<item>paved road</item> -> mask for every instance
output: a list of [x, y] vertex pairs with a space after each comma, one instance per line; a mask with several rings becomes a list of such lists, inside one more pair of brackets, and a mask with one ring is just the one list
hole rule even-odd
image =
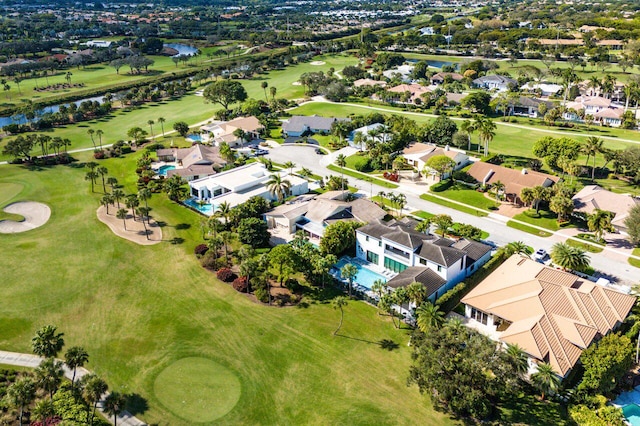
[[[549, 251], [554, 243], [566, 240], [566, 236], [559, 234], [546, 238], [540, 237], [506, 226], [507, 218], [499, 215], [492, 215], [488, 217], [479, 217], [423, 200], [419, 198], [420, 193], [425, 192], [415, 185], [405, 185], [391, 191], [398, 193], [403, 192], [407, 199], [407, 208], [411, 210], [423, 210], [435, 214], [448, 214], [457, 222], [467, 223], [482, 229], [490, 234], [489, 240], [499, 246], [515, 241], [522, 241], [536, 249], [543, 248]], [[315, 153], [315, 147], [300, 145], [286, 145], [270, 149], [268, 157], [278, 163], [293, 161], [299, 167], [309, 168], [313, 173], [324, 177], [339, 174], [325, 168], [336, 155], [335, 152], [329, 155], [319, 155]], [[619, 252], [606, 250], [596, 255], [591, 255], [591, 265], [602, 275], [610, 278], [612, 282], [630, 285], [638, 283], [640, 275], [637, 269], [628, 264], [626, 256]], [[389, 192], [390, 190], [363, 180], [348, 177], [350, 185], [358, 188], [360, 192], [368, 196], [377, 194], [381, 191]]]
[[[41, 357], [31, 354], [18, 353], [5, 351], [0, 351], [0, 364], [35, 368], [39, 366], [43, 359]], [[125, 411], [117, 417], [117, 424], [124, 426], [146, 426], [146, 424], [129, 413]], [[113, 417], [108, 415], [103, 412], [102, 408], [104, 400], [108, 394], [107, 392], [98, 404], [98, 411], [111, 422]], [[77, 368], [76, 380], [78, 380], [91, 372], [84, 368]], [[71, 380], [74, 372], [64, 365], [64, 369], [65, 377]]]

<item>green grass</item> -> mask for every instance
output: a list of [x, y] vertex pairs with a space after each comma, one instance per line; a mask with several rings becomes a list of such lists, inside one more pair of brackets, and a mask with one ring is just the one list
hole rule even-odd
[[[628, 263], [635, 267], [640, 268], [640, 260], [633, 258], [628, 258]], [[640, 256], [640, 248], [635, 248], [632, 253], [632, 254], [636, 256]]]
[[[405, 385], [411, 361], [407, 330], [395, 330], [388, 318], [377, 315], [374, 307], [355, 301], [346, 306], [341, 338], [332, 336], [340, 314], [322, 299], [308, 299], [308, 307], [280, 309], [256, 304], [204, 270], [193, 255], [193, 249], [202, 240], [197, 226], [200, 216], [155, 194], [149, 202], [154, 219], [164, 222], [163, 237], [168, 242], [144, 247], [117, 237], [95, 217], [100, 193], [92, 194], [84, 177], [86, 170], [73, 165], [31, 170], [18, 166], [0, 166], [0, 182], [23, 185], [19, 198], [43, 202], [52, 208], [51, 220], [42, 227], [22, 234], [0, 235], [0, 255], [2, 259], [2, 297], [0, 301], [0, 348], [30, 353], [30, 338], [42, 324], [56, 324], [63, 333], [67, 346], [83, 345], [91, 356], [87, 367], [105, 378], [112, 390], [136, 393], [147, 401], [149, 409], [138, 415], [149, 424], [187, 425], [195, 423], [164, 405], [154, 389], [158, 376], [177, 361], [193, 357], [207, 358], [234, 372], [241, 384], [241, 396], [236, 406], [216, 422], [224, 424], [409, 424], [413, 423], [454, 424], [448, 416], [434, 411], [428, 397]], [[135, 155], [101, 162], [124, 186], [125, 193], [135, 192]], [[399, 343], [399, 349], [389, 352], [376, 344], [385, 338]], [[183, 244], [169, 244], [173, 238], [184, 238]], [[83, 160], [90, 159], [89, 153], [77, 154]]]
[[422, 219], [429, 219], [435, 215], [424, 211], [418, 210], [420, 211], [416, 211], [412, 212], [413, 215], [418, 217]]
[[354, 171], [347, 169], [341, 169], [340, 167], [333, 165], [328, 165], [328, 169], [338, 173], [343, 173], [348, 176], [368, 182], [373, 182], [374, 184], [382, 187], [391, 189], [398, 188], [398, 185], [388, 181], [376, 178], [366, 174]]
[[427, 201], [447, 207], [455, 209], [462, 212], [474, 215], [480, 217], [485, 217], [489, 214], [485, 211], [464, 206], [457, 203], [436, 197], [430, 194], [421, 194], [420, 198]]
[[0, 183], [0, 221], [3, 220], [24, 221], [24, 217], [20, 215], [4, 212], [3, 209], [5, 207], [13, 201], [14, 201], [23, 189], [23, 186], [17, 183]]
[[584, 242], [577, 241], [573, 239], [567, 239], [566, 244], [570, 246], [582, 249], [590, 253], [599, 253], [603, 251], [605, 249], [602, 247], [594, 246], [594, 245]]
[[571, 228], [576, 226], [570, 223], [568, 224], [559, 225], [557, 221], [557, 215], [553, 212], [541, 209], [537, 214], [534, 209], [530, 209], [513, 217], [513, 219], [518, 220], [553, 231], [556, 231], [562, 228]]
[[210, 359], [195, 357], [181, 359], [168, 366], [157, 376], [154, 386], [154, 391], [160, 402], [175, 415], [191, 422], [209, 422], [222, 417], [232, 410], [239, 400], [241, 395], [241, 384], [236, 374], [227, 368]]
[[437, 193], [436, 195], [466, 204], [470, 205], [479, 209], [488, 210], [496, 209], [499, 205], [498, 203], [489, 198], [483, 193], [467, 187], [463, 185], [454, 185], [449, 189]]
[[507, 222], [507, 226], [516, 229], [535, 235], [546, 238], [552, 235], [552, 233], [545, 231], [540, 230], [524, 224], [511, 220]]

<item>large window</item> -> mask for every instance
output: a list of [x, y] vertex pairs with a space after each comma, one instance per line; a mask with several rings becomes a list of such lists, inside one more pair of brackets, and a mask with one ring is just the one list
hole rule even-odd
[[375, 264], [378, 264], [379, 260], [379, 255], [373, 252], [369, 251], [367, 251], [367, 257], [366, 255], [367, 261], [368, 261]]
[[488, 314], [474, 308], [472, 308], [471, 313], [471, 318], [485, 325], [487, 325], [488, 321]]
[[404, 271], [408, 266], [395, 260], [385, 257], [384, 260], [384, 267], [387, 269], [397, 273]]

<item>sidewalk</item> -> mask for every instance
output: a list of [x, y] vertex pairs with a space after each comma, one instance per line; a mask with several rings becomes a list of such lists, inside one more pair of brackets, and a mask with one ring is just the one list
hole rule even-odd
[[[35, 368], [39, 366], [43, 358], [30, 354], [19, 353], [4, 351], [0, 351], [0, 364], [10, 365], [15, 366]], [[126, 411], [124, 411], [118, 416], [117, 421], [118, 425], [129, 426], [146, 426], [146, 424]], [[101, 400], [98, 404], [98, 410], [108, 421], [112, 422], [113, 417], [106, 414], [102, 409], [104, 400], [108, 396], [108, 392], [103, 395]], [[80, 380], [83, 377], [91, 373], [89, 370], [79, 367], [76, 372], [76, 380]], [[73, 371], [68, 368], [65, 363], [63, 367], [65, 377], [70, 380], [73, 376]]]

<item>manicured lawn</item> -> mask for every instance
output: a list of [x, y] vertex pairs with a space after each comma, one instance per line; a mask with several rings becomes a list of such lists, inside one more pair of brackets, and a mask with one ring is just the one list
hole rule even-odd
[[535, 235], [542, 237], [548, 237], [552, 235], [552, 233], [545, 231], [540, 230], [524, 224], [511, 220], [507, 222], [507, 226]]
[[4, 212], [3, 209], [5, 207], [13, 201], [16, 201], [16, 197], [19, 195], [23, 188], [21, 184], [15, 183], [0, 183], [0, 220], [6, 220], [21, 221], [25, 219], [22, 216], [10, 213]]
[[353, 177], [362, 180], [369, 182], [373, 181], [372, 182], [376, 185], [391, 189], [398, 188], [398, 185], [388, 181], [381, 179], [379, 179], [363, 173], [361, 173], [347, 169], [341, 169], [340, 167], [333, 165], [328, 165], [328, 169], [338, 173], [344, 173], [344, 175]]
[[[332, 336], [340, 315], [326, 301], [310, 299], [306, 308], [278, 308], [259, 305], [216, 280], [212, 274], [201, 268], [192, 251], [200, 241], [199, 215], [168, 201], [164, 195], [154, 195], [149, 203], [155, 219], [164, 222], [163, 236], [167, 243], [143, 247], [117, 237], [95, 217], [100, 193], [92, 194], [84, 177], [86, 169], [75, 166], [30, 170], [17, 166], [0, 166], [0, 183], [15, 183], [24, 186], [19, 198], [45, 202], [53, 209], [51, 219], [45, 226], [22, 234], [0, 235], [0, 257], [2, 261], [2, 296], [0, 300], [0, 349], [30, 352], [30, 338], [42, 324], [56, 324], [63, 333], [68, 346], [85, 345], [91, 356], [87, 367], [104, 377], [112, 389], [137, 394], [148, 402], [148, 411], [136, 414], [150, 424], [193, 425], [192, 414], [212, 416], [232, 404], [224, 401], [209, 402], [209, 411], [180, 406], [180, 386], [168, 390], [170, 395], [156, 394], [156, 383], [168, 367], [172, 377], [176, 377], [175, 368], [195, 356], [216, 362], [215, 368], [186, 369], [192, 378], [199, 373], [198, 386], [214, 386], [222, 371], [228, 371], [240, 381], [240, 398], [234, 408], [216, 421], [225, 424], [454, 424], [447, 415], [433, 411], [428, 397], [420, 394], [416, 387], [406, 387], [410, 357], [407, 330], [396, 330], [387, 318], [376, 315], [376, 309], [358, 301], [346, 306], [341, 338]], [[134, 157], [101, 161], [123, 185], [126, 193], [135, 191]], [[395, 340], [400, 347], [389, 353], [376, 343], [383, 339]], [[167, 242], [173, 238], [184, 238], [182, 245]], [[78, 154], [81, 159], [90, 159], [88, 153]]]
[[[629, 258], [628, 260], [629, 264], [630, 264], [635, 267], [640, 268], [640, 260], [635, 259], [633, 258]], [[640, 256], [640, 248], [635, 248], [632, 254], [636, 256]]]
[[579, 248], [584, 250], [590, 253], [599, 253], [603, 251], [605, 249], [602, 247], [594, 246], [594, 245], [584, 242], [577, 241], [572, 239], [567, 239], [566, 244], [570, 245], [570, 246]]
[[541, 209], [537, 214], [535, 209], [530, 209], [513, 217], [514, 219], [544, 228], [552, 231], [556, 231], [562, 228], [568, 228], [574, 227], [576, 226], [570, 223], [566, 225], [559, 225], [557, 221], [557, 215], [553, 212]]
[[459, 204], [455, 202], [450, 201], [436, 197], [431, 194], [421, 194], [420, 198], [430, 202], [461, 211], [470, 214], [475, 215], [479, 217], [483, 217], [488, 216], [488, 212], [481, 210], [467, 207]]
[[479, 208], [485, 210], [491, 210], [498, 207], [498, 203], [489, 198], [483, 193], [462, 185], [453, 185], [451, 188], [441, 192], [437, 192], [435, 195], [443, 197]]
[[413, 215], [423, 219], [429, 219], [435, 215], [424, 211], [419, 210], [419, 211], [412, 212]]

